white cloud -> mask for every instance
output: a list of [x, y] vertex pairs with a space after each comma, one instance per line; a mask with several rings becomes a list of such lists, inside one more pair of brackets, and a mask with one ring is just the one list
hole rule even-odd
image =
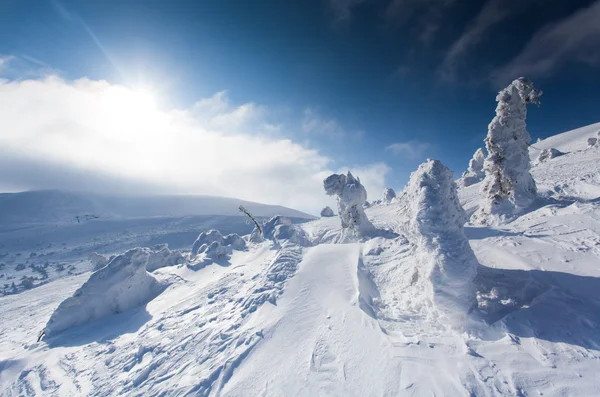
[[388, 145], [384, 150], [389, 151], [398, 156], [404, 156], [408, 157], [412, 159], [418, 158], [424, 155], [424, 153], [430, 149], [431, 145], [428, 143], [413, 140], [405, 142], [398, 142]]
[[358, 130], [349, 130], [345, 128], [335, 119], [321, 116], [315, 109], [307, 108], [304, 112], [304, 117], [302, 123], [302, 129], [305, 133], [337, 139], [349, 137], [358, 137], [362, 136], [362, 131]]
[[[0, 143], [3, 153], [0, 159], [0, 186], [17, 186], [22, 189], [59, 188], [134, 193], [149, 193], [210, 194], [284, 205], [315, 213], [329, 202], [322, 189], [322, 181], [330, 172], [330, 159], [289, 139], [271, 138], [259, 131], [277, 127], [264, 122], [265, 107], [254, 104], [232, 106], [224, 92], [200, 101], [189, 110], [157, 110], [150, 94], [106, 82], [84, 79], [68, 82], [54, 76], [40, 80], [0, 81]], [[365, 185], [380, 189], [383, 165], [362, 168], [363, 175], [358, 174]]]
[[597, 65], [600, 59], [600, 0], [599, 0], [587, 8], [582, 9], [554, 24], [541, 28], [529, 41], [519, 55], [503, 67], [493, 72], [493, 78], [498, 85], [503, 85], [520, 76], [528, 76], [533, 77], [549, 75], [565, 62], [576, 61]]

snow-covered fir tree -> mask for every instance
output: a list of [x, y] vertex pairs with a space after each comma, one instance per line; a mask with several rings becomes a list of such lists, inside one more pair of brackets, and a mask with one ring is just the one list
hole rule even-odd
[[331, 217], [335, 216], [335, 215], [332, 209], [328, 206], [327, 206], [321, 211], [320, 216], [323, 217]]
[[464, 187], [470, 186], [483, 180], [485, 176], [484, 169], [485, 154], [483, 149], [479, 148], [474, 154], [471, 160], [470, 160], [468, 169], [464, 172], [459, 182]]
[[388, 187], [388, 188], [385, 189], [383, 193], [383, 202], [389, 202], [393, 199], [396, 198], [396, 194], [394, 190], [393, 189]]
[[341, 174], [335, 174], [331, 175], [324, 180], [324, 188], [327, 195], [336, 195], [338, 204], [338, 213], [343, 228], [351, 231], [358, 235], [363, 235], [375, 228], [368, 219], [364, 211], [363, 206], [367, 198], [367, 194], [366, 190], [358, 178], [355, 178], [349, 171], [347, 175]]
[[500, 91], [496, 98], [497, 102], [496, 115], [488, 127], [488, 134], [485, 140], [488, 155], [484, 162], [485, 177], [481, 188], [485, 199], [484, 205], [476, 216], [476, 220], [486, 223], [489, 216], [496, 216], [503, 217], [518, 213], [531, 204], [536, 196], [537, 189], [533, 178], [530, 173], [530, 160], [528, 148], [531, 138], [526, 128], [526, 106], [531, 103], [538, 104], [542, 91], [534, 88], [532, 82], [524, 78], [518, 78], [504, 89]]

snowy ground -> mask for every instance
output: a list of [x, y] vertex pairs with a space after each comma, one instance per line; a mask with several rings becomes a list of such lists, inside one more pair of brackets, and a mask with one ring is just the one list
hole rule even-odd
[[[600, 148], [587, 148], [586, 139], [600, 131], [600, 123], [534, 144], [538, 148], [554, 147], [568, 154], [534, 166], [532, 170], [542, 196], [531, 210], [503, 227], [465, 227], [465, 233], [480, 265], [475, 282], [479, 303], [462, 326], [449, 326], [431, 301], [424, 298], [427, 285], [413, 275], [428, 258], [409, 229], [406, 206], [401, 197], [391, 203], [373, 206], [365, 212], [376, 227], [385, 231], [363, 241], [336, 243], [340, 234], [339, 218], [326, 218], [302, 224], [312, 243], [300, 245], [285, 240], [250, 243], [246, 248], [203, 268], [187, 264], [160, 268], [151, 274], [167, 288], [147, 304], [37, 341], [38, 334], [57, 306], [89, 278], [89, 273], [63, 277], [28, 291], [0, 297], [0, 395], [73, 395], [334, 396], [594, 396], [600, 388], [600, 223]], [[466, 211], [473, 212], [478, 206], [478, 183], [459, 192]], [[190, 249], [195, 236], [187, 241]]]

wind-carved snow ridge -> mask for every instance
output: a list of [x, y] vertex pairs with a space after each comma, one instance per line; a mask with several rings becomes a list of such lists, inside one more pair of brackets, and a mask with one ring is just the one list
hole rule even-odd
[[464, 233], [463, 226], [467, 220], [467, 216], [459, 201], [457, 194], [457, 187], [453, 179], [453, 174], [447, 167], [437, 160], [427, 160], [413, 173], [405, 190], [410, 216], [409, 231], [416, 242], [416, 259], [418, 263], [417, 274], [412, 277], [411, 284], [426, 283], [431, 285], [423, 289], [431, 294], [430, 298], [442, 316], [454, 320], [464, 319], [466, 314], [475, 304], [475, 290], [472, 282], [477, 272], [478, 262]]
[[374, 227], [367, 217], [363, 208], [363, 204], [367, 201], [367, 194], [366, 190], [358, 178], [355, 178], [349, 171], [347, 175], [341, 174], [335, 174], [331, 175], [324, 180], [324, 188], [327, 195], [336, 195], [338, 204], [338, 212], [343, 229], [348, 231], [356, 236], [363, 236], [373, 231]]
[[146, 269], [149, 259], [153, 255], [152, 251], [146, 248], [135, 248], [115, 257], [104, 267], [94, 273], [90, 277], [73, 295], [62, 302], [54, 312], [46, 325], [45, 334], [51, 336], [72, 327], [77, 326], [143, 305], [158, 295], [165, 288]]
[[540, 90], [534, 88], [532, 82], [524, 78], [518, 78], [496, 96], [498, 103], [496, 110], [496, 115], [488, 127], [488, 134], [485, 140], [488, 155], [484, 163], [485, 178], [481, 187], [485, 200], [485, 204], [475, 216], [474, 221], [484, 224], [498, 223], [519, 213], [532, 204], [536, 197], [536, 184], [530, 172], [531, 165], [528, 148], [531, 138], [526, 129], [526, 105], [530, 103], [539, 104], [539, 99], [542, 94]]
[[470, 160], [468, 169], [463, 173], [459, 181], [462, 186], [467, 187], [479, 182], [483, 180], [485, 176], [484, 169], [485, 154], [483, 149], [479, 148], [474, 154], [471, 160]]
[[242, 304], [244, 308], [243, 317], [250, 313], [254, 312], [257, 308], [266, 302], [276, 304], [276, 300], [283, 292], [284, 287], [289, 278], [293, 277], [302, 258], [302, 247], [291, 242], [285, 242], [274, 258], [268, 266], [265, 273], [262, 274], [256, 287], [248, 297], [244, 299]]

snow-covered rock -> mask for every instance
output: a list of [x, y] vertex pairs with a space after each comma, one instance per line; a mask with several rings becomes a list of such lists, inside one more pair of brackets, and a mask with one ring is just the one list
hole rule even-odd
[[483, 168], [484, 168], [485, 154], [482, 148], [479, 148], [474, 154], [471, 160], [470, 160], [468, 169], [465, 171], [459, 181], [460, 185], [466, 187], [472, 185], [481, 181], [484, 179], [485, 175]]
[[484, 165], [485, 178], [482, 184], [482, 193], [485, 199], [485, 203], [473, 221], [481, 223], [495, 223], [520, 212], [530, 205], [535, 199], [537, 190], [535, 182], [530, 173], [531, 164], [528, 149], [531, 138], [526, 129], [526, 105], [530, 103], [539, 104], [539, 98], [543, 93], [539, 90], [534, 88], [532, 82], [524, 78], [518, 78], [496, 96], [497, 103], [496, 115], [488, 127], [488, 134], [485, 140], [488, 155], [485, 160]]
[[388, 187], [384, 190], [382, 200], [384, 202], [389, 202], [396, 198], [396, 194], [394, 190], [393, 189]]
[[417, 243], [418, 276], [414, 276], [415, 283], [431, 283], [431, 288], [425, 287], [424, 290], [431, 293], [431, 300], [444, 316], [455, 319], [462, 318], [475, 303], [475, 292], [472, 282], [477, 272], [478, 263], [463, 229], [467, 216], [459, 201], [456, 184], [453, 180], [453, 173], [438, 160], [429, 160], [422, 164], [412, 174], [405, 190], [409, 209], [409, 230]]
[[543, 149], [536, 160], [536, 164], [541, 163], [560, 156], [566, 154], [554, 148], [549, 148], [551, 149]]
[[142, 306], [158, 295], [164, 288], [152, 275], [147, 272], [146, 268], [151, 251], [145, 248], [135, 248], [115, 257], [106, 266], [91, 274], [90, 278], [70, 297], [64, 300], [55, 310], [46, 324], [45, 331], [46, 335], [53, 335], [72, 327], [78, 326], [107, 316], [125, 311], [134, 307]]
[[334, 217], [335, 215], [334, 211], [328, 206], [327, 206], [321, 211], [320, 216], [323, 217]]
[[364, 235], [375, 229], [368, 219], [364, 211], [363, 206], [367, 199], [367, 194], [366, 190], [358, 178], [355, 178], [349, 171], [347, 175], [341, 174], [335, 174], [331, 175], [324, 180], [324, 188], [327, 195], [336, 195], [338, 203], [338, 214], [341, 220], [342, 228], [346, 229], [357, 235]]

